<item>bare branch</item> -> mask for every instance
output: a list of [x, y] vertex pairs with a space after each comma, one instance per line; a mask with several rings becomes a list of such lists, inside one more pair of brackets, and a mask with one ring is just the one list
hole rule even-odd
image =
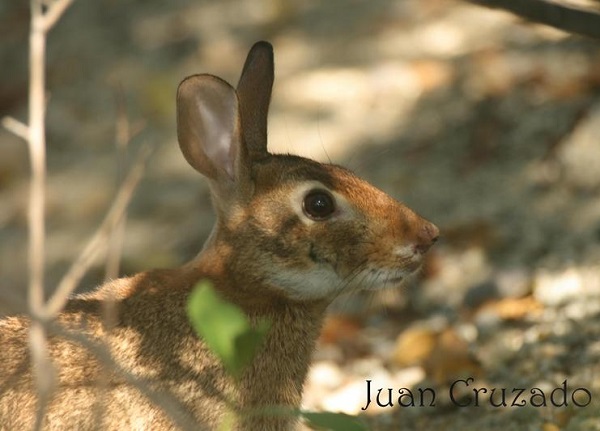
[[29, 150], [32, 173], [31, 177], [28, 216], [29, 238], [29, 306], [32, 314], [39, 315], [43, 308], [44, 298], [43, 282], [44, 268], [45, 233], [45, 207], [46, 157], [45, 128], [44, 120], [45, 114], [44, 98], [45, 86], [45, 53], [46, 39], [42, 23], [44, 18], [42, 0], [31, 0], [30, 58], [29, 97]]
[[[38, 392], [38, 407], [36, 411], [35, 431], [42, 428], [47, 405], [56, 386], [56, 372], [48, 353], [46, 329], [54, 326], [50, 320], [62, 309], [70, 294], [101, 248], [107, 234], [120, 220], [142, 175], [145, 160], [150, 152], [146, 149], [140, 152], [140, 156], [124, 181], [104, 221], [80, 257], [73, 265], [47, 303], [44, 303], [45, 229], [46, 146], [45, 135], [45, 79], [46, 35], [74, 0], [55, 0], [49, 3], [42, 0], [30, 0], [31, 16], [29, 66], [29, 119], [26, 125], [10, 117], [3, 119], [2, 125], [28, 142], [31, 167], [31, 175], [28, 217], [29, 239], [29, 266], [28, 313], [33, 320], [29, 330], [29, 348], [31, 353], [35, 384]], [[147, 396], [150, 401], [163, 408], [182, 429], [196, 429], [187, 413], [175, 399], [156, 392], [146, 383], [139, 380], [118, 366], [108, 353], [82, 335], [64, 333], [67, 338], [74, 338], [98, 356], [101, 361], [123, 376], [127, 381]], [[11, 302], [12, 297], [7, 297], [0, 291], [3, 301]]]
[[64, 306], [70, 296], [85, 273], [94, 262], [98, 255], [106, 245], [108, 236], [121, 219], [133, 195], [133, 193], [143, 174], [146, 160], [151, 152], [147, 147], [141, 150], [127, 177], [126, 177], [105, 218], [78, 258], [72, 265], [59, 284], [56, 290], [48, 301], [43, 315], [49, 318], [57, 314]]
[[50, 4], [48, 9], [44, 16], [43, 27], [45, 33], [47, 33], [56, 23], [61, 17], [68, 8], [73, 2], [73, 0], [56, 0]]
[[144, 380], [137, 378], [119, 365], [114, 359], [106, 347], [98, 342], [92, 340], [83, 334], [66, 330], [56, 324], [52, 323], [49, 328], [53, 333], [77, 343], [81, 345], [94, 354], [103, 365], [110, 367], [110, 370], [125, 379], [127, 383], [136, 388], [154, 404], [163, 410], [181, 430], [198, 431], [203, 431], [205, 428], [197, 424], [190, 416], [185, 408], [174, 396], [167, 392], [159, 392], [154, 389]]
[[[159, 392], [153, 389], [147, 381], [137, 378], [119, 365], [114, 359], [105, 345], [91, 339], [83, 333], [71, 331], [54, 322], [45, 320], [38, 320], [34, 317], [32, 321], [32, 327], [39, 325], [50, 333], [81, 345], [95, 355], [99, 362], [116, 374], [122, 377], [132, 386], [136, 388], [154, 404], [164, 411], [180, 429], [185, 430], [205, 431], [205, 428], [196, 424], [182, 404], [171, 394], [167, 392]], [[12, 310], [25, 312], [25, 306], [19, 297], [9, 290], [0, 290], [0, 303], [4, 303]], [[45, 335], [40, 339], [35, 329], [30, 335], [30, 344], [33, 351], [31, 355], [36, 355], [38, 351], [47, 356], [46, 339]], [[56, 380], [50, 380], [51, 385], [55, 385]], [[41, 410], [38, 409], [38, 416]], [[43, 340], [43, 345], [39, 340]]]
[[567, 32], [593, 38], [600, 39], [600, 13], [590, 9], [579, 8], [545, 0], [466, 0], [472, 3], [492, 8], [496, 8], [505, 10], [531, 21], [548, 25]]
[[[28, 305], [30, 315], [40, 318], [45, 308], [44, 301], [45, 235], [46, 168], [45, 113], [45, 74], [46, 52], [46, 33], [56, 22], [69, 5], [72, 0], [59, 0], [49, 8], [50, 16], [45, 15], [43, 0], [30, 0], [31, 16], [29, 39], [29, 101], [28, 126], [10, 120], [2, 122], [19, 136], [24, 137], [28, 142], [31, 170], [28, 212], [29, 246], [28, 255], [29, 272]], [[29, 329], [29, 346], [33, 363], [34, 377], [39, 399], [34, 430], [41, 430], [46, 408], [53, 392], [55, 384], [55, 370], [48, 356], [45, 325], [36, 318]]]
[[15, 135], [26, 141], [30, 140], [29, 139], [29, 129], [27, 125], [16, 119], [9, 116], [7, 116], [2, 119], [2, 124], [4, 127]]
[[38, 407], [36, 411], [36, 417], [34, 430], [41, 430], [46, 409], [56, 386], [56, 371], [48, 355], [46, 329], [42, 322], [33, 320], [29, 332], [29, 344], [32, 360], [32, 368], [35, 375], [35, 379], [38, 392]]

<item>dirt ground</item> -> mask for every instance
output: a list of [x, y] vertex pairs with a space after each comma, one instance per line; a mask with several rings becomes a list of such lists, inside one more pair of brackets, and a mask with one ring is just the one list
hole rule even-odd
[[[269, 39], [275, 47], [276, 77], [270, 122], [270, 149], [344, 164], [437, 224], [443, 233], [420, 277], [398, 291], [344, 298], [332, 306], [307, 384], [304, 404], [307, 408], [362, 414], [372, 430], [600, 430], [600, 43], [521, 21], [508, 14], [449, 0], [341, 1], [224, 0], [220, 1], [99, 0], [92, 2], [76, 1], [50, 36], [48, 59], [48, 291], [53, 288], [102, 218], [117, 188], [115, 125], [125, 111], [131, 131], [130, 158], [146, 143], [155, 150], [130, 209], [125, 234], [121, 273], [128, 274], [154, 267], [176, 266], [197, 254], [214, 221], [205, 183], [183, 160], [175, 140], [174, 93], [181, 78], [194, 73], [210, 72], [235, 83], [248, 49], [256, 40]], [[26, 215], [28, 162], [25, 144], [0, 129], [0, 289], [26, 291]], [[4, 2], [0, 7], [0, 114], [25, 119], [27, 95], [27, 2]], [[82, 282], [82, 291], [102, 281], [104, 266], [100, 261]], [[419, 398], [419, 388], [436, 394], [435, 406]], [[365, 411], [368, 379], [373, 401]], [[507, 406], [498, 406], [504, 387]], [[481, 390], [475, 403], [473, 388]]]

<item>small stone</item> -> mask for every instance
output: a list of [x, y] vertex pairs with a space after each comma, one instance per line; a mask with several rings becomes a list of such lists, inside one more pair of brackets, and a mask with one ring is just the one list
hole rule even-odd
[[321, 406], [325, 411], [345, 413], [351, 415], [355, 415], [361, 412], [361, 408], [365, 405], [365, 390], [366, 386], [365, 381], [361, 379], [362, 380], [356, 380], [343, 386], [338, 390], [325, 396], [321, 402]]
[[562, 304], [571, 299], [579, 299], [585, 296], [589, 296], [600, 291], [600, 273], [597, 268], [589, 268], [585, 269], [579, 268], [569, 268], [561, 272], [550, 272], [546, 270], [542, 270], [535, 276], [534, 285], [534, 295], [535, 299], [545, 305], [553, 306]]
[[318, 385], [324, 388], [329, 389], [337, 388], [342, 384], [344, 377], [338, 365], [331, 361], [323, 361], [314, 364], [309, 371], [308, 380], [314, 385]]

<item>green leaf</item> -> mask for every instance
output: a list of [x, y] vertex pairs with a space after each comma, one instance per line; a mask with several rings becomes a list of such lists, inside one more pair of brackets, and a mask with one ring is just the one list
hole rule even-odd
[[187, 307], [188, 316], [194, 329], [212, 351], [223, 363], [227, 371], [235, 378], [239, 378], [244, 367], [252, 361], [269, 328], [268, 322], [260, 321], [256, 328], [252, 327], [243, 311], [236, 306], [220, 298], [209, 281], [202, 281], [195, 286], [188, 300]]
[[306, 420], [310, 427], [321, 430], [336, 431], [367, 431], [367, 428], [359, 418], [341, 413], [323, 412], [303, 412], [300, 413]]
[[258, 349], [265, 337], [270, 327], [269, 323], [265, 321], [260, 321], [256, 328], [248, 327], [247, 330], [241, 333], [235, 338], [234, 342], [237, 360], [241, 368], [250, 363], [254, 358]]

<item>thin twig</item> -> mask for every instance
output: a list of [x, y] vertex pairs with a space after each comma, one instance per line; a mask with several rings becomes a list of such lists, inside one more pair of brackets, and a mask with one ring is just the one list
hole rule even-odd
[[7, 115], [6, 117], [2, 118], [2, 125], [9, 131], [15, 135], [26, 141], [30, 140], [29, 139], [29, 129], [27, 125], [16, 119]]
[[43, 28], [46, 33], [51, 29], [52, 29], [57, 22], [68, 8], [72, 4], [74, 0], [56, 0], [50, 4], [47, 11], [44, 16], [43, 24]]
[[[31, 167], [31, 177], [28, 216], [29, 238], [29, 266], [28, 313], [32, 319], [29, 334], [29, 346], [38, 398], [34, 431], [42, 429], [47, 405], [56, 386], [56, 372], [48, 354], [46, 329], [56, 326], [50, 321], [64, 306], [69, 296], [99, 251], [107, 234], [121, 219], [143, 172], [144, 162], [150, 152], [146, 149], [140, 152], [140, 156], [124, 181], [104, 221], [80, 257], [71, 267], [48, 302], [44, 305], [45, 227], [46, 149], [45, 134], [45, 77], [46, 37], [48, 32], [58, 21], [74, 0], [55, 0], [49, 3], [42, 0], [30, 0], [31, 14], [30, 43], [29, 110], [28, 126], [10, 117], [3, 119], [2, 125], [28, 142]], [[184, 409], [174, 398], [156, 392], [146, 383], [126, 372], [113, 360], [108, 351], [101, 349], [82, 334], [62, 334], [68, 338], [75, 338], [89, 350], [95, 353], [103, 363], [108, 365], [144, 394], [156, 405], [163, 408], [182, 429], [197, 429]]]
[[48, 318], [56, 315], [63, 307], [85, 273], [94, 262], [101, 251], [106, 245], [106, 241], [109, 234], [121, 219], [132, 197], [133, 193], [143, 174], [146, 159], [149, 157], [150, 152], [149, 148], [145, 147], [139, 152], [138, 156], [103, 221], [87, 244], [83, 251], [71, 266], [66, 274], [61, 280], [56, 290], [48, 301], [46, 305], [44, 316]]
[[29, 89], [29, 149], [31, 168], [30, 194], [28, 215], [29, 237], [29, 270], [30, 274], [29, 289], [29, 301], [30, 311], [34, 314], [39, 314], [43, 308], [44, 298], [43, 282], [44, 268], [45, 231], [45, 215], [46, 151], [44, 118], [45, 114], [45, 72], [45, 48], [46, 38], [42, 23], [44, 18], [41, 0], [31, 0], [30, 64]]
[[207, 431], [204, 427], [198, 425], [190, 416], [185, 407], [171, 394], [167, 392], [160, 392], [153, 389], [147, 381], [137, 378], [119, 365], [114, 359], [106, 347], [81, 333], [69, 331], [52, 322], [49, 329], [54, 333], [81, 345], [96, 356], [103, 365], [110, 367], [111, 371], [125, 379], [128, 384], [136, 388], [154, 404], [163, 410], [181, 430]]
[[[181, 430], [207, 431], [206, 427], [197, 424], [180, 401], [176, 399], [174, 395], [168, 392], [160, 392], [153, 389], [148, 381], [137, 378], [115, 361], [110, 352], [104, 344], [93, 340], [83, 333], [69, 330], [57, 323], [43, 319], [38, 321], [34, 316], [31, 325], [39, 324], [46, 328], [52, 335], [61, 337], [75, 343], [79, 344], [95, 355], [99, 362], [117, 375], [125, 379], [128, 384], [139, 390], [141, 394], [147, 397], [149, 401], [164, 411]], [[25, 306], [22, 300], [10, 290], [0, 290], [0, 303], [6, 304], [11, 310], [25, 312]], [[41, 352], [47, 352], [45, 337], [43, 342], [36, 340], [35, 345], [42, 348]], [[30, 334], [30, 338], [38, 336]], [[40, 415], [40, 408], [36, 414]]]
[[596, 11], [589, 9], [580, 8], [546, 0], [466, 0], [472, 3], [487, 7], [502, 9], [510, 12], [531, 21], [548, 25], [567, 32], [598, 39], [600, 39], [600, 13]]
[[[28, 139], [31, 173], [28, 214], [29, 244], [28, 259], [29, 271], [28, 301], [30, 314], [37, 317], [41, 316], [44, 304], [45, 230], [45, 196], [46, 174], [45, 111], [45, 60], [46, 34], [43, 27], [44, 16], [42, 0], [31, 0], [31, 16], [29, 64], [29, 114]], [[53, 374], [53, 368], [47, 354], [45, 329], [40, 321], [30, 327], [29, 340], [35, 382], [38, 394], [38, 405], [34, 430], [41, 430], [43, 420], [48, 400], [51, 396], [52, 386], [47, 376]]]
[[35, 377], [38, 394], [38, 407], [36, 410], [36, 416], [34, 430], [41, 430], [46, 409], [53, 393], [56, 387], [56, 370], [48, 354], [46, 329], [44, 323], [35, 319], [31, 324], [29, 331], [29, 337], [30, 351], [32, 358], [32, 362], [37, 365], [32, 369]]
[[29, 36], [29, 111], [28, 126], [8, 120], [8, 124], [16, 134], [27, 139], [29, 150], [31, 169], [28, 215], [29, 243], [28, 257], [29, 271], [28, 302], [30, 315], [36, 317], [29, 330], [29, 346], [31, 353], [35, 382], [38, 393], [38, 403], [34, 430], [41, 430], [46, 409], [55, 385], [55, 371], [47, 351], [46, 327], [39, 319], [45, 310], [44, 301], [45, 234], [46, 168], [45, 113], [45, 84], [46, 38], [48, 32], [73, 0], [58, 0], [49, 7], [48, 14], [44, 13], [44, 0], [31, 0], [31, 26]]
[[30, 195], [28, 215], [29, 237], [29, 304], [31, 314], [40, 316], [44, 308], [44, 286], [45, 248], [45, 205], [46, 163], [45, 120], [45, 71], [46, 49], [46, 34], [56, 23], [69, 6], [73, 0], [58, 0], [50, 4], [47, 13], [44, 13], [44, 0], [30, 0], [31, 10], [30, 48], [29, 59], [30, 65], [29, 86], [29, 123], [27, 136], [29, 145], [30, 160], [32, 172], [30, 186]]

